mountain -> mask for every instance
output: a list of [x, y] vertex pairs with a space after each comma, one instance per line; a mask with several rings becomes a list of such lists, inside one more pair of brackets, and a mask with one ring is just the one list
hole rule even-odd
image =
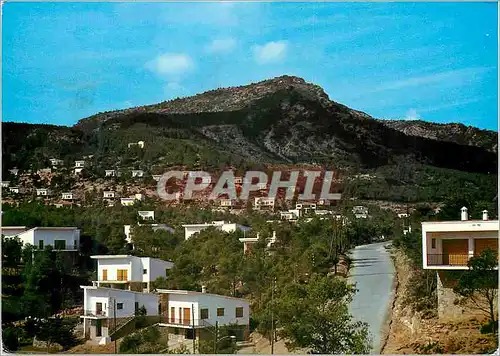
[[463, 145], [482, 147], [492, 152], [498, 153], [498, 136], [496, 132], [487, 130], [479, 129], [471, 126], [467, 126], [460, 123], [455, 123], [443, 124], [428, 122], [421, 120], [380, 120], [383, 124], [400, 131], [408, 135], [423, 137], [431, 139], [453, 142]]
[[[267, 164], [316, 164], [356, 172], [381, 170], [392, 177], [383, 178], [395, 180], [393, 167], [430, 167], [474, 174], [497, 174], [496, 136], [495, 132], [453, 125], [446, 125], [380, 120], [331, 100], [321, 87], [292, 76], [283, 76], [244, 86], [216, 89], [190, 97], [182, 98], [151, 105], [101, 113], [81, 120], [73, 127], [4, 123], [2, 132], [4, 159], [3, 168], [39, 168], [46, 166], [49, 158], [58, 157], [69, 163], [84, 156], [92, 156], [93, 166], [96, 171], [112, 168], [142, 168], [155, 175], [169, 167], [182, 165], [190, 168], [216, 170], [230, 165], [242, 170]], [[128, 143], [140, 141], [146, 142], [144, 150], [130, 149]], [[389, 182], [389, 186], [414, 184], [407, 181]], [[414, 189], [421, 183], [419, 178]]]

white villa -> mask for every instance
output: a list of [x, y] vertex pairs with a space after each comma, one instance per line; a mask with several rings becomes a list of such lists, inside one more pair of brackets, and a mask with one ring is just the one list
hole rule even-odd
[[317, 205], [315, 204], [317, 203], [305, 202], [300, 202], [302, 203], [297, 203], [295, 209], [298, 210], [303, 210], [306, 212], [310, 210], [316, 210]]
[[36, 195], [39, 196], [46, 196], [50, 195], [50, 190], [45, 188], [37, 188], [36, 191]]
[[5, 188], [9, 187], [10, 183], [10, 181], [2, 181], [1, 183], [1, 187], [4, 188]]
[[263, 197], [256, 197], [254, 201], [254, 209], [259, 210], [263, 209], [267, 209], [274, 210], [275, 204], [275, 198]]
[[237, 202], [235, 199], [220, 199], [219, 202], [221, 207], [227, 208], [231, 208], [236, 206]]
[[364, 206], [354, 206], [352, 210], [352, 212], [354, 215], [356, 219], [363, 218], [363, 219], [368, 218], [368, 208]]
[[[258, 232], [256, 237], [248, 237], [240, 238], [239, 241], [243, 243], [244, 247], [243, 251], [244, 253], [245, 254], [251, 252], [252, 248], [253, 245], [259, 241], [260, 235]], [[273, 231], [272, 237], [268, 238], [267, 241], [267, 248], [270, 248], [277, 240], [276, 231]]]
[[85, 161], [83, 160], [77, 160], [76, 162], [75, 160], [74, 172], [75, 174], [79, 174], [85, 167]]
[[155, 212], [153, 211], [138, 211], [138, 213], [139, 217], [143, 220], [154, 220], [155, 218]]
[[79, 286], [83, 289], [84, 295], [84, 314], [79, 318], [83, 319], [83, 327], [84, 337], [97, 341], [101, 344], [106, 344], [111, 341], [110, 336], [116, 321], [117, 325], [121, 325], [134, 315], [136, 311], [144, 305], [148, 316], [158, 316], [159, 300], [159, 296], [156, 294], [137, 292], [133, 291], [93, 286]]
[[144, 175], [144, 171], [142, 170], [132, 170], [132, 177], [143, 177]]
[[2, 227], [1, 231], [3, 235], [11, 237], [18, 237], [23, 244], [30, 244], [36, 248], [43, 249], [47, 246], [52, 246], [55, 250], [74, 251], [78, 251], [80, 238], [80, 230], [75, 227], [37, 227], [29, 229], [25, 227]]
[[128, 255], [95, 255], [90, 258], [97, 260], [97, 280], [92, 283], [98, 287], [109, 286], [112, 288], [125, 289], [149, 293], [151, 289], [151, 282], [155, 281], [158, 277], [166, 277], [166, 271], [175, 265], [171, 262], [149, 257], [140, 257]]
[[152, 175], [153, 180], [158, 181], [161, 179], [162, 175]]
[[470, 318], [474, 309], [468, 306], [455, 303], [458, 297], [453, 289], [456, 284], [456, 276], [444, 273], [448, 270], [468, 270], [467, 264], [470, 258], [478, 255], [488, 247], [498, 252], [499, 236], [499, 220], [489, 220], [487, 211], [482, 211], [482, 220], [469, 220], [467, 208], [463, 207], [461, 211], [461, 220], [455, 221], [422, 222], [423, 269], [436, 270], [438, 318], [442, 321], [451, 319], [456, 321], [463, 318]]
[[[213, 339], [212, 335], [205, 334], [203, 329], [209, 326], [213, 326], [217, 323], [220, 326], [235, 325], [236, 340], [244, 340], [248, 337], [249, 331], [250, 310], [248, 301], [244, 299], [214, 294], [207, 293], [205, 287], [202, 287], [202, 291], [171, 290], [159, 289], [157, 291], [160, 295], [160, 305], [161, 313], [160, 326], [169, 327], [174, 335], [179, 335], [179, 340], [196, 338], [197, 339]], [[193, 329], [196, 331], [196, 335], [191, 334]]]
[[249, 227], [234, 223], [222, 221], [214, 221], [210, 223], [196, 224], [190, 224], [182, 225], [185, 229], [185, 240], [189, 239], [193, 235], [200, 232], [205, 229], [211, 227], [215, 227], [215, 228], [229, 233], [234, 232], [239, 229], [244, 232], [250, 231], [252, 229]]
[[103, 193], [103, 197], [106, 199], [114, 199], [116, 197], [116, 193], [113, 191], [104, 191]]
[[9, 172], [15, 176], [17, 176], [19, 173], [19, 169], [15, 168], [11, 169], [9, 169]]
[[62, 199], [65, 200], [73, 200], [73, 193], [69, 192], [64, 192], [66, 193], [62, 193]]
[[461, 221], [422, 222], [423, 268], [435, 270], [464, 270], [468, 269], [467, 264], [469, 258], [479, 254], [488, 247], [498, 251], [499, 233], [499, 220], [488, 220], [488, 211], [483, 211], [482, 220], [469, 220], [467, 208], [463, 207], [461, 210]]
[[63, 160], [55, 158], [51, 158], [50, 161], [51, 165], [54, 167], [62, 165], [64, 162]]
[[144, 141], [140, 141], [136, 142], [128, 143], [128, 148], [134, 147], [135, 146], [139, 146], [142, 150], [144, 147]]
[[105, 170], [105, 177], [115, 177], [116, 175], [116, 170], [112, 169], [110, 170]]

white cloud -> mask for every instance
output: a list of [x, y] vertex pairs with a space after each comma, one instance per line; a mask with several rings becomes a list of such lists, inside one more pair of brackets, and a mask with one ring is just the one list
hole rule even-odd
[[145, 65], [146, 68], [155, 73], [162, 76], [168, 76], [179, 75], [191, 70], [194, 65], [193, 61], [189, 55], [180, 53], [164, 53], [149, 61]]
[[281, 60], [285, 57], [287, 49], [287, 41], [272, 41], [260, 46], [261, 45], [254, 46], [253, 50], [254, 52], [254, 56], [255, 60], [259, 63], [267, 63], [276, 62]]
[[405, 120], [421, 120], [421, 118], [419, 114], [417, 113], [416, 109], [412, 108], [408, 110], [404, 119]]
[[228, 38], [224, 39], [215, 39], [210, 42], [205, 48], [206, 52], [211, 53], [226, 53], [231, 51], [235, 48], [236, 44], [236, 40], [233, 38]]

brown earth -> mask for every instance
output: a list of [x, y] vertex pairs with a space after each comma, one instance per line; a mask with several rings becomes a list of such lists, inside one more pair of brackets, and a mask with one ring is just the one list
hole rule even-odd
[[393, 254], [398, 282], [390, 323], [389, 332], [386, 343], [382, 349], [381, 354], [435, 354], [439, 353], [450, 354], [476, 354], [489, 352], [497, 348], [497, 341], [492, 334], [480, 334], [480, 327], [485, 321], [485, 317], [479, 313], [468, 320], [444, 323], [439, 321], [437, 317], [423, 318], [421, 313], [413, 311], [411, 307], [404, 302], [409, 290], [409, 280], [412, 273], [412, 268], [409, 260], [401, 251], [395, 250]]

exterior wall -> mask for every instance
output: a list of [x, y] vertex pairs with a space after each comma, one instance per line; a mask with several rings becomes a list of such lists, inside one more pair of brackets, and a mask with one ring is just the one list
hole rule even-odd
[[79, 245], [80, 232], [78, 229], [70, 230], [63, 230], [57, 229], [51, 230], [41, 229], [32, 229], [18, 235], [23, 244], [27, 244], [28, 243], [34, 246], [38, 247], [41, 240], [43, 240], [45, 246], [52, 245], [50, 246], [55, 247], [54, 240], [64, 240], [66, 243], [66, 249], [75, 249], [75, 244], [77, 250]]
[[117, 303], [123, 303], [123, 309], [116, 309], [116, 315], [117, 318], [129, 317], [135, 314], [135, 302], [138, 302], [140, 308], [144, 305], [147, 311], [147, 315], [158, 315], [158, 295], [147, 293], [141, 293], [123, 290], [102, 288], [91, 289], [87, 288], [85, 292], [86, 296], [84, 302], [84, 309], [95, 313], [96, 309], [96, 303], [101, 301], [105, 316], [112, 318], [114, 317], [114, 300]]
[[143, 282], [147, 282], [154, 281], [159, 277], [166, 277], [166, 269], [172, 268], [174, 264], [172, 262], [164, 261], [158, 259], [152, 258], [141, 258], [143, 261], [143, 269], [147, 269], [147, 273], [143, 275]]
[[[249, 326], [249, 314], [250, 312], [248, 302], [242, 299], [230, 298], [209, 294], [198, 293], [194, 294], [168, 294], [168, 297], [161, 295], [165, 304], [168, 298], [168, 308], [164, 305], [162, 306], [163, 316], [170, 318], [171, 308], [175, 307], [175, 323], [182, 323], [182, 320], [179, 320], [179, 308], [186, 308], [191, 309], [194, 305], [194, 326], [203, 326], [205, 321], [213, 326], [217, 321], [219, 326], [234, 324], [245, 326]], [[200, 320], [200, 309], [208, 309], [208, 319]], [[243, 307], [243, 317], [236, 318], [236, 307]], [[217, 308], [224, 308], [224, 316], [217, 316]], [[191, 319], [191, 325], [193, 321]]]
[[185, 227], [185, 238], [186, 240], [190, 238], [193, 235], [200, 232], [205, 229], [213, 225], [205, 225], [207, 226], [203, 225], [195, 226]]
[[[468, 248], [467, 253], [470, 258], [475, 255], [475, 240], [493, 239], [498, 240], [498, 231], [487, 230], [473, 231], [432, 231], [428, 232], [423, 229], [422, 233], [423, 251], [425, 251], [423, 258], [423, 265], [424, 269], [467, 269], [467, 265], [461, 266], [435, 265], [435, 261], [439, 262], [442, 257], [443, 251], [443, 240], [468, 240]], [[437, 255], [433, 257], [433, 261], [428, 261], [428, 255]], [[435, 239], [435, 248], [432, 247], [432, 239]], [[498, 245], [496, 247], [498, 251]]]
[[458, 276], [454, 275], [450, 275], [450, 271], [436, 271], [437, 285], [438, 309], [438, 317], [442, 322], [451, 321], [470, 320], [470, 318], [485, 319], [486, 315], [481, 311], [472, 303], [465, 303], [461, 302], [461, 297], [454, 292], [453, 289], [456, 285], [458, 281]]
[[98, 259], [98, 280], [103, 282], [103, 270], [106, 269], [107, 271], [107, 281], [116, 281], [118, 277], [117, 276], [117, 269], [123, 269], [127, 270], [127, 274], [128, 280], [133, 280], [133, 276], [132, 271], [131, 262], [129, 258], [115, 258], [111, 259]]

